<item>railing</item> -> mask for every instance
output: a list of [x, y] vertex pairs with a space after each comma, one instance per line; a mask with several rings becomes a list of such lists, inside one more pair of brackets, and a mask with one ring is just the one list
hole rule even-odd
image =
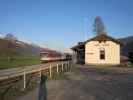
[[56, 71], [57, 75], [59, 72], [65, 71], [69, 71], [71, 69], [72, 65], [71, 61], [58, 61], [60, 62], [55, 62], [44, 64], [42, 64], [36, 67], [31, 67], [27, 68], [29, 67], [22, 68], [19, 70], [11, 73], [11, 71], [9, 74], [7, 73], [3, 75], [0, 75], [0, 87], [4, 86], [9, 85], [17, 81], [18, 81], [18, 80], [23, 78], [23, 87], [25, 90], [26, 86], [26, 76], [29, 75], [33, 75], [40, 78], [42, 74], [44, 74], [50, 77], [51, 79], [52, 77], [53, 69], [55, 69], [57, 70], [54, 70], [54, 74]]
[[9, 89], [10, 88], [12, 88], [12, 86], [16, 86], [17, 83], [21, 84], [20, 88], [22, 89], [20, 90], [25, 90], [28, 86], [29, 82], [35, 79], [36, 79], [36, 81], [40, 80], [41, 76], [41, 75], [45, 75], [50, 78], [54, 77], [55, 73], [58, 75], [60, 75], [61, 72], [65, 72], [70, 71], [70, 70], [72, 67], [72, 61], [70, 60], [66, 61], [63, 61], [53, 62], [45, 64], [35, 65], [37, 66], [31, 66], [23, 68], [20, 68], [12, 71], [8, 71], [2, 74], [0, 72], [0, 90], [4, 89], [2, 92], [0, 91], [0, 100], [2, 100], [1, 97], [5, 95]]

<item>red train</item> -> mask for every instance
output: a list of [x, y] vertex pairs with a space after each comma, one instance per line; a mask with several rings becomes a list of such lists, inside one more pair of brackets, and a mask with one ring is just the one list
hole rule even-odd
[[40, 53], [41, 59], [40, 58], [41, 62], [47, 62], [54, 61], [65, 60], [66, 58], [67, 57], [63, 54], [54, 50], [47, 49], [43, 49], [43, 51], [42, 49]]

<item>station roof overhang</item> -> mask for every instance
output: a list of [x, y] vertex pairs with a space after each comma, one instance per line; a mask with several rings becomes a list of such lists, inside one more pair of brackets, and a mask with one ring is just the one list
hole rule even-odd
[[79, 42], [79, 43], [71, 48], [73, 51], [84, 51], [85, 49], [85, 43], [83, 42]]

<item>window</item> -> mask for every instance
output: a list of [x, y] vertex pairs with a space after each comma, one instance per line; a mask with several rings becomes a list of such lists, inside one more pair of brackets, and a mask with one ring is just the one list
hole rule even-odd
[[100, 49], [100, 58], [101, 60], [105, 60], [105, 50], [104, 49]]

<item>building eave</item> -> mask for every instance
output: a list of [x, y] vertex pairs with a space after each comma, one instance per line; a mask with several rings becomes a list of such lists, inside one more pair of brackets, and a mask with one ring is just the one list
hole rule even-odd
[[112, 37], [105, 34], [102, 34], [98, 35], [90, 39], [89, 39], [84, 42], [85, 44], [91, 41], [98, 41], [100, 42], [105, 41], [103, 42], [108, 41], [112, 41], [122, 46], [123, 44], [123, 43], [116, 39], [112, 38]]

